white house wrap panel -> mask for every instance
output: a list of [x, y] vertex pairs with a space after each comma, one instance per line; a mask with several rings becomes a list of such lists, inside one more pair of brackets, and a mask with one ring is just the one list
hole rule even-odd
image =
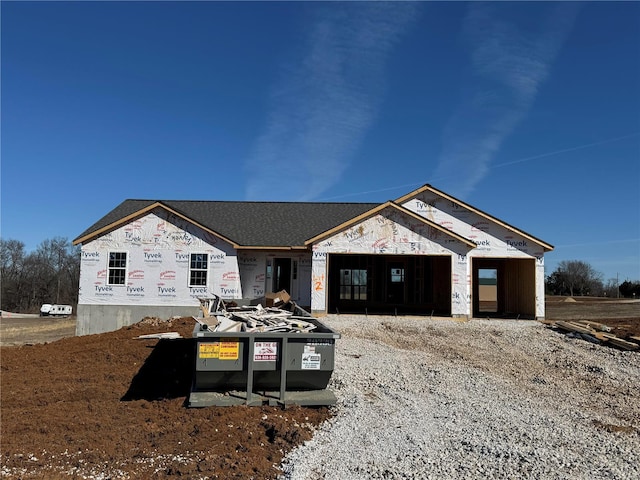
[[[476, 243], [477, 247], [469, 252], [469, 258], [522, 258], [535, 259], [535, 287], [536, 317], [544, 317], [544, 248], [540, 244], [501, 225], [471, 210], [457, 202], [439, 196], [432, 192], [426, 191], [402, 204], [407, 209]], [[468, 271], [467, 283], [470, 287], [470, 271]]]
[[[137, 219], [82, 245], [79, 304], [97, 304], [122, 305], [199, 305], [197, 298], [214, 293], [225, 299], [242, 298], [242, 289], [238, 262], [234, 248], [226, 242], [190, 223], [157, 207], [151, 212]], [[206, 286], [189, 286], [190, 258], [191, 253], [207, 254], [207, 273]], [[108, 281], [109, 256], [110, 252], [126, 253], [126, 281], [121, 285], [110, 285]]]

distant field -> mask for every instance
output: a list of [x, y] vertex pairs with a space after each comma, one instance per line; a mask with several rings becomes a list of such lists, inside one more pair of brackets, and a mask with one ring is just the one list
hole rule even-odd
[[0, 319], [0, 346], [43, 343], [50, 342], [75, 335], [76, 321], [76, 317], [64, 318], [40, 317], [36, 315], [29, 315], [21, 316], [13, 313], [10, 317], [4, 316]]
[[640, 300], [603, 298], [595, 297], [546, 297], [546, 319], [551, 320], [597, 320], [614, 328], [614, 333], [623, 338], [629, 335], [640, 335]]

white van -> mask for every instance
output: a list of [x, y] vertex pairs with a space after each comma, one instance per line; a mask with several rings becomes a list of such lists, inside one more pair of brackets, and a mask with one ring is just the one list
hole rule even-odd
[[40, 316], [70, 316], [72, 313], [72, 306], [68, 305], [48, 304], [42, 304], [40, 311]]

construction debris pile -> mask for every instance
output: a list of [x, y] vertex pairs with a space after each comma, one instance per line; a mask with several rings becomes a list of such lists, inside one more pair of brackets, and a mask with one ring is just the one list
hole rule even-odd
[[617, 347], [623, 350], [634, 351], [640, 349], [640, 337], [632, 336], [627, 339], [622, 339], [611, 333], [612, 328], [605, 324], [589, 320], [559, 321], [548, 320], [541, 322], [550, 327], [562, 331], [575, 338], [579, 338], [596, 344], [600, 344]]
[[287, 301], [276, 302], [281, 306], [270, 306], [264, 307], [260, 304], [253, 306], [242, 306], [226, 305], [219, 296], [199, 298], [204, 318], [193, 318], [203, 326], [204, 330], [212, 332], [268, 332], [307, 333], [316, 329], [316, 325], [309, 321], [312, 317], [293, 302]]

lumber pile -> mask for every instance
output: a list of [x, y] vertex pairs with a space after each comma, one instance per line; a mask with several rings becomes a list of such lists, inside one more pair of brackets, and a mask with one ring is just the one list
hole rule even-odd
[[227, 307], [219, 297], [212, 298], [200, 298], [204, 318], [193, 318], [207, 330], [213, 332], [269, 332], [302, 333], [310, 332], [316, 329], [316, 325], [308, 320], [312, 318], [308, 315], [297, 315], [296, 310], [304, 312], [291, 301], [280, 307], [270, 306], [264, 307], [260, 304], [253, 306], [231, 306]]
[[550, 327], [564, 332], [571, 336], [585, 340], [596, 344], [600, 344], [617, 347], [623, 350], [632, 351], [640, 350], [640, 342], [637, 341], [637, 337], [632, 337], [628, 340], [622, 339], [611, 333], [611, 328], [604, 324], [597, 322], [586, 320], [564, 321], [556, 321], [546, 320], [541, 322]]

